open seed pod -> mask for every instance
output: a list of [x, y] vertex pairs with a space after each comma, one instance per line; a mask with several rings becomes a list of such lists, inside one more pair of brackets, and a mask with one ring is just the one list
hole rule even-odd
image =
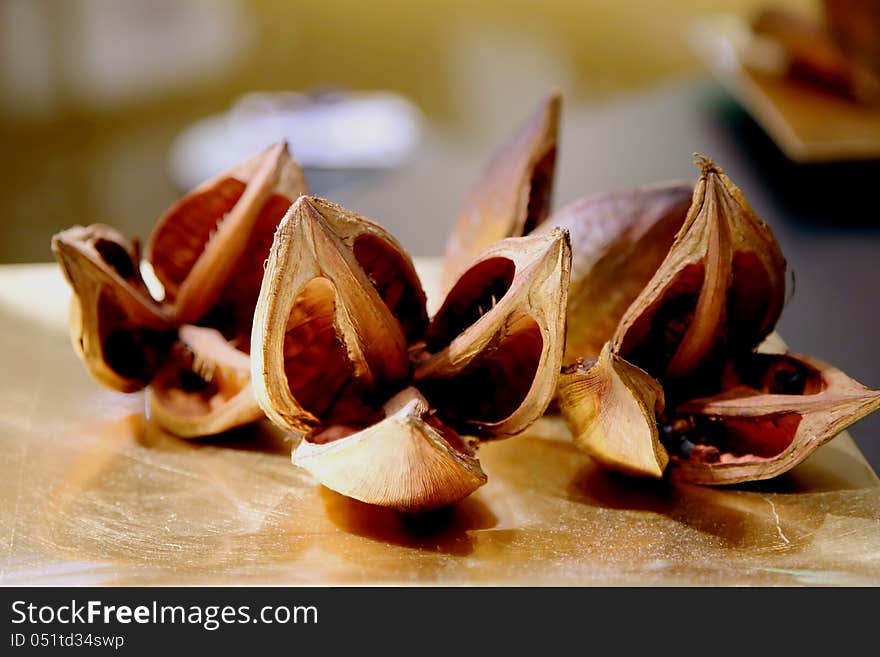
[[[407, 344], [402, 325], [391, 311], [343, 238], [359, 224], [397, 257], [386, 260], [386, 266], [402, 265], [390, 278], [409, 286], [407, 295], [420, 301], [415, 316], [423, 316], [425, 297], [408, 256], [384, 230], [369, 220], [361, 218], [328, 201], [304, 196], [297, 200], [279, 226], [270, 255], [255, 316], [251, 350], [255, 392], [260, 404], [270, 419], [284, 430], [298, 432], [309, 431], [341, 408], [346, 410], [363, 395], [407, 378], [410, 368]], [[367, 423], [377, 412], [364, 406]]]
[[[90, 373], [100, 382], [116, 391], [131, 392], [156, 382], [160, 389], [152, 391], [151, 415], [168, 430], [188, 437], [212, 434], [256, 419], [255, 403], [238, 394], [248, 385], [240, 380], [242, 358], [247, 360], [252, 315], [275, 227], [291, 202], [305, 189], [301, 171], [281, 143], [266, 150], [192, 191], [162, 217], [151, 237], [147, 258], [165, 291], [162, 300], [152, 298], [141, 275], [139, 250], [106, 225], [70, 228], [53, 237], [52, 248], [73, 290], [71, 333], [74, 346]], [[198, 393], [211, 403], [197, 412], [192, 404], [181, 402], [196, 391], [170, 388], [176, 384], [196, 385], [192, 372], [209, 373], [215, 382]], [[218, 330], [208, 338], [194, 326], [181, 329], [189, 323]], [[223, 380], [220, 395], [206, 392]]]
[[174, 339], [174, 327], [164, 310], [151, 297], [140, 274], [138, 249], [113, 228], [99, 223], [88, 227], [75, 226], [52, 236], [52, 249], [68, 282], [74, 290], [70, 308], [70, 336], [75, 350], [91, 375], [104, 386], [122, 392], [132, 392], [143, 388], [151, 379]]
[[375, 424], [341, 439], [337, 436], [318, 432], [308, 440], [303, 440], [294, 453], [294, 462], [312, 473], [326, 486], [344, 495], [360, 500], [409, 512], [447, 505], [465, 498], [485, 483], [487, 479], [476, 458], [473, 448], [433, 414], [426, 399], [415, 388], [407, 387], [384, 404], [384, 417]]
[[[564, 346], [564, 309], [570, 254], [566, 235], [560, 231], [551, 235], [505, 240], [480, 256], [455, 285], [432, 323], [424, 331], [424, 295], [408, 256], [384, 230], [368, 220], [321, 199], [302, 197], [294, 204], [276, 232], [254, 320], [251, 367], [256, 398], [268, 417], [284, 429], [302, 435], [292, 460], [312, 473], [327, 487], [364, 502], [411, 511], [443, 506], [464, 497], [486, 481], [473, 452], [475, 442], [462, 435], [499, 436], [522, 429], [542, 415], [555, 387]], [[377, 257], [367, 257], [356, 246], [368, 234], [375, 253], [383, 253], [381, 275], [376, 275]]]
[[[745, 53], [747, 65], [759, 71], [779, 75], [786, 75], [843, 97], [867, 103], [880, 102], [880, 47], [876, 44], [880, 31], [880, 10], [873, 2], [843, 2], [835, 0], [825, 3], [825, 22], [787, 9], [769, 8], [759, 13], [752, 22], [752, 29], [759, 38], [758, 47]], [[766, 44], [772, 44], [774, 48], [769, 50]]]
[[166, 429], [181, 437], [197, 437], [219, 433], [232, 427], [247, 424], [261, 418], [263, 414], [257, 402], [250, 384], [250, 360], [246, 354], [232, 347], [217, 330], [184, 324], [179, 330], [178, 339], [151, 382], [148, 391], [149, 415]]
[[608, 468], [639, 475], [660, 477], [669, 461], [676, 476], [694, 483], [719, 484], [765, 479], [789, 470], [850, 424], [880, 407], [880, 393], [866, 389], [830, 366], [810, 358], [785, 353], [771, 333], [781, 311], [784, 292], [784, 261], [768, 228], [751, 211], [741, 193], [718, 168], [702, 158], [702, 173], [686, 220], [662, 265], [620, 319], [613, 341], [604, 347], [597, 362], [579, 361], [564, 371], [559, 386], [560, 405], [578, 446]]
[[485, 168], [481, 177], [467, 198], [447, 244], [444, 261], [443, 288], [449, 289], [461, 272], [484, 248], [501, 239], [526, 235], [543, 222], [549, 214], [557, 147], [557, 137], [561, 100], [557, 93], [545, 99], [530, 118], [494, 156]]
[[645, 287], [667, 255], [676, 235], [685, 221], [693, 192], [693, 185], [684, 183], [666, 183], [610, 192], [580, 199], [553, 213], [535, 232], [542, 233], [561, 226], [569, 231], [572, 244], [572, 262], [567, 314], [567, 333], [565, 362], [570, 363], [579, 358], [597, 358], [605, 343], [611, 339], [623, 314]]
[[160, 218], [147, 245], [146, 256], [165, 291], [164, 302], [178, 323], [201, 323], [220, 329], [228, 339], [239, 341], [244, 349], [248, 348], [252, 318], [262, 279], [263, 265], [268, 255], [276, 227], [292, 203], [306, 188], [301, 169], [290, 156], [285, 143], [281, 141], [192, 190]]
[[663, 263], [622, 317], [614, 337], [614, 351], [663, 382], [714, 371], [733, 356], [751, 351], [774, 327], [782, 309], [785, 289], [785, 261], [769, 228], [751, 209], [741, 192], [718, 167], [699, 155], [700, 176], [686, 220]]
[[784, 355], [752, 353], [728, 364], [722, 378], [722, 389], [717, 395], [682, 402], [674, 409], [670, 425], [677, 428], [669, 438], [680, 445], [687, 441], [688, 450], [671, 450], [675, 476], [699, 484], [726, 484], [771, 478], [791, 469], [844, 429], [880, 407], [880, 391], [869, 390], [840, 371], [816, 359], [790, 353]]
[[627, 362], [611, 351], [610, 343], [606, 343], [597, 361], [577, 361], [564, 369], [559, 381], [559, 395], [562, 412], [573, 437], [575, 445], [592, 456], [596, 461], [608, 468], [636, 475], [661, 477], [670, 457], [660, 442], [656, 418], [664, 409], [664, 395], [661, 385], [644, 371]]
[[544, 234], [503, 240], [489, 247], [471, 263], [449, 292], [426, 332], [426, 346], [430, 355], [419, 362], [414, 377], [434, 407], [443, 409], [445, 419], [461, 431], [486, 438], [519, 433], [542, 414], [554, 396], [564, 348], [565, 318], [571, 254], [567, 232], [558, 229]]

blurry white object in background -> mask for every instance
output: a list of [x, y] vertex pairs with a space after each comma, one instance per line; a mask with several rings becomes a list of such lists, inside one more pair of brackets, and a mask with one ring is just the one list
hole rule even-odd
[[295, 159], [306, 169], [332, 170], [385, 169], [400, 165], [418, 145], [422, 131], [423, 115], [411, 102], [396, 94], [385, 92], [356, 92], [324, 91], [309, 93], [253, 93], [242, 96], [228, 112], [202, 119], [184, 131], [171, 147], [170, 165], [172, 181], [182, 189], [188, 189], [230, 167], [242, 159], [282, 139], [286, 140]]

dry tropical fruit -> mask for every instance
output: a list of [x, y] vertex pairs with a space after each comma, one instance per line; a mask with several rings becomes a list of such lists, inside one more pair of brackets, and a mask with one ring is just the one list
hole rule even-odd
[[[597, 362], [579, 362], [560, 377], [560, 405], [578, 445], [607, 467], [629, 473], [660, 477], [669, 462], [677, 477], [700, 484], [722, 484], [770, 478], [791, 469], [834, 435], [880, 406], [880, 393], [867, 389], [824, 363], [798, 355], [761, 353], [759, 346], [775, 325], [783, 306], [785, 263], [769, 228], [753, 213], [742, 194], [719, 168], [700, 156], [701, 173], [687, 218], [662, 264], [620, 320], [614, 338], [605, 345]], [[594, 283], [607, 286], [606, 277]]]
[[692, 448], [690, 458], [675, 458], [679, 476], [695, 483], [722, 484], [769, 478], [786, 471], [801, 462], [816, 449], [851, 424], [880, 408], [880, 392], [867, 389], [836, 369], [816, 359], [789, 353], [783, 355], [752, 353], [729, 363], [722, 377], [721, 390], [713, 396], [688, 400], [675, 408], [675, 416], [683, 425], [676, 440], [687, 440], [696, 447], [704, 444], [718, 450], [717, 458], [706, 459], [706, 451]]
[[110, 389], [130, 393], [148, 386], [150, 413], [165, 429], [184, 437], [196, 437], [215, 433], [255, 420], [262, 415], [250, 389], [248, 358], [250, 331], [263, 270], [277, 223], [294, 200], [307, 189], [301, 171], [283, 143], [275, 145], [193, 190], [161, 217], [149, 241], [146, 258], [164, 289], [164, 298], [153, 299], [141, 274], [139, 248], [112, 228], [98, 224], [87, 227], [76, 226], [53, 236], [52, 248], [73, 291], [70, 326], [73, 345], [91, 375]]
[[565, 362], [569, 363], [579, 358], [596, 358], [607, 341], [613, 336], [620, 319], [631, 303], [642, 291], [668, 253], [676, 235], [685, 221], [693, 192], [693, 185], [682, 183], [667, 183], [609, 192], [579, 199], [554, 212], [535, 232], [543, 232], [562, 227], [569, 231], [572, 243], [572, 270], [567, 312], [568, 322]]
[[444, 261], [444, 289], [449, 289], [462, 268], [482, 249], [502, 238], [547, 233], [561, 227], [569, 232], [572, 245], [571, 279], [568, 306], [566, 363], [585, 357], [597, 357], [604, 343], [612, 337], [621, 316], [657, 270], [686, 218], [694, 185], [674, 182], [614, 191], [581, 198], [552, 213], [550, 207], [554, 179], [561, 97], [553, 95], [543, 101], [530, 118], [492, 157], [461, 211], [456, 225], [447, 243]]
[[785, 261], [769, 228], [752, 210], [741, 192], [719, 168], [706, 158], [698, 157], [701, 172], [687, 217], [664, 261], [621, 319], [614, 338], [615, 351], [654, 376], [664, 379], [679, 379], [713, 367], [738, 353], [748, 352], [760, 343], [772, 330], [782, 310], [785, 291]]
[[504, 146], [496, 152], [467, 198], [446, 247], [443, 274], [443, 287], [447, 290], [473, 258], [485, 248], [500, 239], [526, 235], [543, 222], [549, 215], [553, 186], [557, 147], [557, 138], [561, 100], [559, 94], [553, 94], [544, 100], [533, 114]]
[[760, 72], [787, 76], [848, 99], [870, 104], [880, 102], [880, 6], [877, 2], [853, 0], [825, 0], [823, 17], [818, 20], [791, 10], [779, 8], [766, 9], [757, 14], [751, 23], [757, 41], [744, 51], [746, 65]]
[[[564, 315], [570, 259], [567, 234], [560, 230], [546, 235], [502, 240], [480, 254], [456, 281], [434, 319], [426, 326], [425, 297], [408, 255], [382, 227], [328, 201], [304, 195], [291, 208], [276, 232], [255, 315], [251, 349], [253, 386], [262, 409], [279, 427], [302, 436], [292, 458], [329, 488], [361, 501], [414, 512], [460, 500], [486, 481], [473, 452], [479, 440], [517, 433], [541, 416], [553, 396], [564, 349]], [[364, 239], [370, 248], [358, 248]]]
[[559, 400], [576, 445], [604, 466], [632, 474], [661, 477], [669, 459], [667, 452], [660, 443], [656, 418], [663, 412], [665, 403], [663, 390], [659, 383], [649, 375], [611, 351], [610, 343], [606, 343], [598, 359], [590, 361], [578, 361], [564, 369], [559, 382]]

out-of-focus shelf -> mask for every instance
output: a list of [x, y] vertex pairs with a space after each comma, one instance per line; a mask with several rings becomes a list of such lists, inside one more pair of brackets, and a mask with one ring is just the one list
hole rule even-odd
[[[572, 446], [559, 419], [543, 419], [524, 435], [484, 446], [479, 456], [490, 482], [467, 500], [451, 508], [411, 518], [354, 502], [318, 486], [310, 476], [290, 465], [288, 440], [265, 423], [212, 440], [184, 441], [161, 432], [144, 417], [142, 396], [104, 392], [90, 379], [70, 348], [66, 324], [69, 291], [55, 265], [0, 266], [0, 339], [5, 361], [0, 373], [0, 583], [48, 585], [301, 584], [439, 583], [444, 584], [818, 585], [880, 585], [880, 482], [847, 434], [839, 436], [786, 476], [758, 485], [716, 489], [663, 482], [644, 482], [603, 472]], [[417, 264], [427, 283], [436, 280], [437, 260], [420, 260]]]

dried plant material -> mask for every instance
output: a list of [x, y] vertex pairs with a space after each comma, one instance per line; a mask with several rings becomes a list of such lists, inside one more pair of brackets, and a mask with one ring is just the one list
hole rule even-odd
[[[335, 228], [346, 223], [344, 217], [379, 231], [379, 227], [365, 219], [357, 219], [335, 204], [311, 197], [300, 197], [279, 226], [265, 273], [265, 280], [254, 322], [252, 345], [254, 384], [259, 402], [273, 422], [287, 431], [307, 431], [320, 423], [319, 417], [333, 412], [334, 403], [345, 402], [346, 392], [357, 394], [402, 380], [409, 372], [408, 350], [402, 327]], [[407, 273], [412, 268], [408, 256], [385, 234], [385, 242], [397, 255]], [[424, 295], [419, 284], [415, 295], [421, 302], [423, 313]], [[406, 274], [402, 272], [395, 280], [403, 280]]]
[[[293, 461], [311, 471], [325, 486], [365, 502], [407, 510], [421, 510], [449, 504], [469, 494], [485, 481], [467, 435], [493, 437], [519, 431], [542, 415], [555, 388], [564, 347], [564, 312], [570, 257], [567, 235], [562, 231], [543, 236], [505, 240], [480, 255], [455, 284], [434, 320], [424, 329], [424, 295], [407, 254], [380, 226], [325, 200], [302, 196], [292, 207], [276, 233], [255, 314], [251, 366], [256, 398], [268, 417], [285, 430], [303, 435]], [[357, 248], [363, 235], [369, 235], [370, 255]]]
[[874, 0], [823, 0], [824, 19], [832, 36], [841, 49], [851, 59], [862, 63], [880, 76], [880, 4]]
[[718, 167], [701, 155], [698, 160], [701, 171], [688, 215], [666, 258], [642, 292], [629, 307], [620, 322], [614, 338], [614, 348], [620, 355], [662, 381], [679, 379], [712, 370], [731, 357], [748, 352], [760, 343], [772, 330], [782, 310], [785, 288], [785, 261], [773, 236], [766, 224], [754, 214], [741, 192]]
[[568, 327], [565, 362], [569, 363], [578, 358], [597, 358], [605, 343], [611, 339], [624, 312], [642, 291], [668, 253], [676, 235], [685, 221], [693, 192], [693, 184], [669, 183], [616, 191], [580, 199], [555, 212], [536, 232], [545, 232], [560, 226], [568, 230], [572, 240], [572, 267], [567, 309]]
[[660, 442], [656, 418], [664, 409], [664, 395], [661, 385], [645, 372], [627, 362], [611, 351], [607, 342], [596, 361], [579, 361], [564, 369], [559, 382], [559, 398], [564, 417], [577, 447], [584, 451], [605, 467], [635, 475], [661, 477], [670, 458]]
[[89, 372], [99, 383], [113, 390], [131, 392], [139, 390], [148, 384], [173, 341], [174, 326], [162, 307], [150, 297], [139, 271], [139, 254], [137, 246], [126, 241], [120, 233], [108, 226], [97, 224], [87, 227], [75, 226], [52, 237], [52, 249], [68, 282], [74, 290], [69, 322], [72, 345]]
[[[224, 386], [220, 395], [172, 387], [186, 381], [195, 386], [191, 375], [194, 356], [199, 362], [195, 367], [222, 368], [217, 380], [239, 380], [225, 377], [227, 361], [246, 362], [252, 316], [275, 227], [293, 200], [305, 189], [301, 171], [281, 143], [270, 148], [189, 193], [160, 219], [150, 240], [147, 259], [164, 290], [164, 299], [153, 299], [142, 278], [138, 248], [108, 226], [73, 227], [53, 237], [52, 248], [73, 291], [70, 327], [75, 349], [94, 378], [116, 391], [132, 392], [156, 383], [159, 389], [151, 391], [153, 417], [168, 430], [189, 437], [212, 434], [258, 418], [254, 402]], [[197, 413], [189, 402], [200, 396], [211, 402]], [[217, 330], [212, 338], [194, 337], [201, 330], [188, 324]], [[248, 372], [250, 368], [232, 367], [227, 372]], [[245, 378], [239, 392], [249, 387]]]
[[494, 156], [484, 170], [481, 177], [467, 198], [447, 245], [444, 260], [443, 287], [447, 290], [472, 259], [485, 248], [502, 238], [525, 236], [543, 222], [549, 215], [557, 148], [557, 137], [561, 100], [557, 93], [544, 100], [533, 115]]
[[[780, 56], [768, 61], [767, 57], [746, 57], [749, 66], [761, 71], [790, 76], [843, 97], [867, 103], [874, 103], [880, 100], [880, 69], [871, 64], [870, 56], [878, 54], [876, 44], [872, 47], [867, 45], [870, 39], [880, 33], [878, 26], [868, 27], [871, 21], [861, 21], [861, 35], [854, 39], [852, 14], [841, 10], [833, 10], [827, 13], [832, 20], [831, 29], [822, 23], [788, 10], [780, 9], [768, 9], [757, 15], [752, 23], [754, 33], [764, 41], [775, 45]], [[837, 2], [828, 2], [829, 9]]]
[[561, 367], [565, 336], [565, 312], [570, 271], [571, 249], [566, 231], [557, 229], [546, 234], [502, 240], [484, 251], [462, 275], [450, 291], [425, 333], [427, 348], [431, 355], [420, 361], [415, 371], [415, 380], [421, 384], [428, 398], [447, 413], [446, 419], [459, 429], [475, 435], [490, 437], [518, 434], [544, 412], [554, 395], [558, 373]]
[[[722, 484], [765, 479], [789, 470], [847, 426], [880, 407], [880, 392], [870, 391], [829, 366], [811, 358], [788, 354], [773, 330], [783, 304], [785, 262], [768, 227], [753, 214], [739, 189], [710, 161], [700, 157], [701, 175], [686, 219], [663, 262], [620, 319], [613, 340], [604, 347], [597, 361], [579, 361], [564, 370], [559, 383], [560, 407], [577, 445], [606, 467], [630, 474], [659, 477], [670, 462], [677, 477], [698, 484]], [[636, 262], [649, 243], [639, 242], [625, 256]], [[602, 276], [612, 295], [618, 294], [614, 275]], [[570, 312], [570, 331], [576, 332], [582, 314]], [[594, 305], [613, 320], [613, 304]], [[631, 281], [623, 275], [621, 286], [629, 291]]]
[[263, 414], [257, 402], [250, 384], [250, 360], [247, 355], [231, 346], [216, 329], [185, 325], [179, 329], [179, 336], [170, 353], [150, 384], [148, 397], [149, 413], [164, 428], [181, 437], [197, 437], [219, 433], [231, 427], [243, 425], [258, 420]]
[[165, 291], [164, 301], [179, 324], [199, 322], [211, 313], [215, 324], [231, 339], [247, 341], [262, 278], [263, 264], [268, 254], [276, 227], [290, 205], [307, 188], [301, 170], [282, 141], [201, 185], [183, 198], [160, 218], [147, 246], [146, 256]]
[[307, 470], [327, 487], [349, 497], [372, 504], [390, 507], [406, 512], [414, 512], [450, 504], [465, 498], [487, 481], [472, 448], [433, 414], [426, 399], [415, 388], [409, 387], [391, 398], [383, 407], [385, 418], [365, 429], [348, 434], [336, 428], [316, 432], [305, 437], [294, 451], [292, 457], [293, 463]]
[[789, 470], [804, 460], [820, 446], [852, 424], [880, 407], [880, 391], [869, 390], [840, 371], [816, 359], [794, 354], [779, 355], [754, 353], [729, 364], [724, 374], [721, 391], [713, 396], [685, 401], [674, 410], [680, 427], [677, 438], [704, 449], [690, 449], [687, 455], [673, 453], [675, 475], [685, 480], [702, 484], [726, 484], [771, 478]]

